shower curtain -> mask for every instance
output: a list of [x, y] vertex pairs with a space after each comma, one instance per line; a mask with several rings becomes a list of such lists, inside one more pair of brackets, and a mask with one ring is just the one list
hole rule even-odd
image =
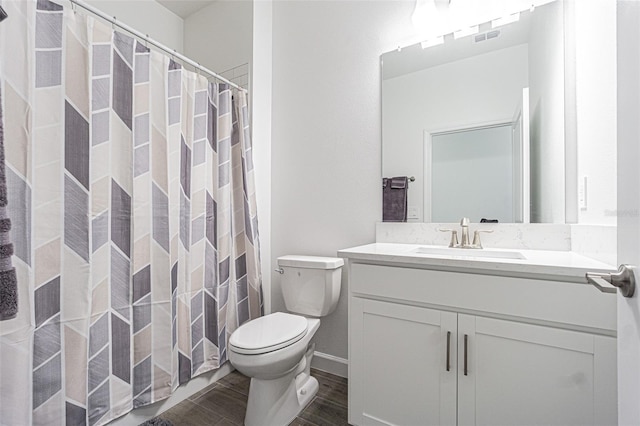
[[0, 322], [0, 423], [15, 425], [101, 425], [138, 407], [166, 398], [179, 385], [226, 362], [228, 335], [242, 323], [263, 314], [253, 168], [246, 94], [210, 81], [108, 25], [71, 9], [68, 4], [41, 0], [0, 0], [10, 17], [0, 25], [0, 79], [4, 117], [9, 211], [20, 304], [17, 318]]

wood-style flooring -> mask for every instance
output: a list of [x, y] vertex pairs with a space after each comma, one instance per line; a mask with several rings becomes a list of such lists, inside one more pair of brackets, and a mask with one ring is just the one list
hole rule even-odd
[[[236, 371], [161, 414], [159, 417], [170, 421], [176, 426], [227, 426], [232, 425], [239, 426], [243, 425], [250, 379]], [[292, 421], [291, 426], [327, 426], [348, 425], [347, 418], [347, 379], [317, 370], [312, 369], [312, 375], [319, 380], [319, 391], [310, 404]]]

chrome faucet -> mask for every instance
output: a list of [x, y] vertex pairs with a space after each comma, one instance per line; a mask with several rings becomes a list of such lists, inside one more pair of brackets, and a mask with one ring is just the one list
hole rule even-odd
[[469, 225], [470, 221], [469, 218], [463, 217], [460, 222], [461, 230], [461, 240], [458, 244], [457, 230], [453, 229], [440, 229], [441, 232], [451, 232], [451, 240], [449, 246], [451, 248], [476, 249], [483, 249], [480, 238], [480, 233], [490, 233], [494, 230], [475, 230], [473, 240], [471, 244], [469, 241]]
[[463, 217], [460, 222], [461, 229], [462, 227], [461, 238], [460, 247], [463, 248], [470, 248], [469, 237], [469, 222], [470, 222], [469, 218]]

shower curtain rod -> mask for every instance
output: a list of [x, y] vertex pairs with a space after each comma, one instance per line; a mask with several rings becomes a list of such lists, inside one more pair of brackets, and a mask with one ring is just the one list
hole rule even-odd
[[117, 20], [115, 16], [111, 17], [98, 9], [79, 0], [69, 0], [72, 5], [76, 5], [82, 8], [108, 22], [119, 27], [129, 33], [149, 44], [150, 44], [163, 51], [198, 70], [210, 75], [210, 76], [231, 86], [239, 90], [247, 92], [247, 90], [221, 76], [196, 62], [157, 41], [125, 24]]

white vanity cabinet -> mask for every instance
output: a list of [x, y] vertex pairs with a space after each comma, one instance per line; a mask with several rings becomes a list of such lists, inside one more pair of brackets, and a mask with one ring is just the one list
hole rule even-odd
[[[443, 311], [361, 298], [354, 298], [350, 301], [349, 408], [349, 423], [356, 425], [444, 425], [456, 423], [457, 362], [456, 347], [457, 314]], [[447, 340], [449, 344], [449, 370], [446, 362]]]
[[615, 298], [583, 283], [434, 270], [415, 267], [363, 263], [349, 258], [349, 423], [355, 425], [591, 425], [617, 424], [616, 373]]
[[[616, 375], [616, 345], [615, 338], [587, 333], [470, 315], [458, 314], [458, 425], [612, 425], [617, 423], [615, 379]], [[467, 367], [465, 372], [465, 337], [467, 341]]]

